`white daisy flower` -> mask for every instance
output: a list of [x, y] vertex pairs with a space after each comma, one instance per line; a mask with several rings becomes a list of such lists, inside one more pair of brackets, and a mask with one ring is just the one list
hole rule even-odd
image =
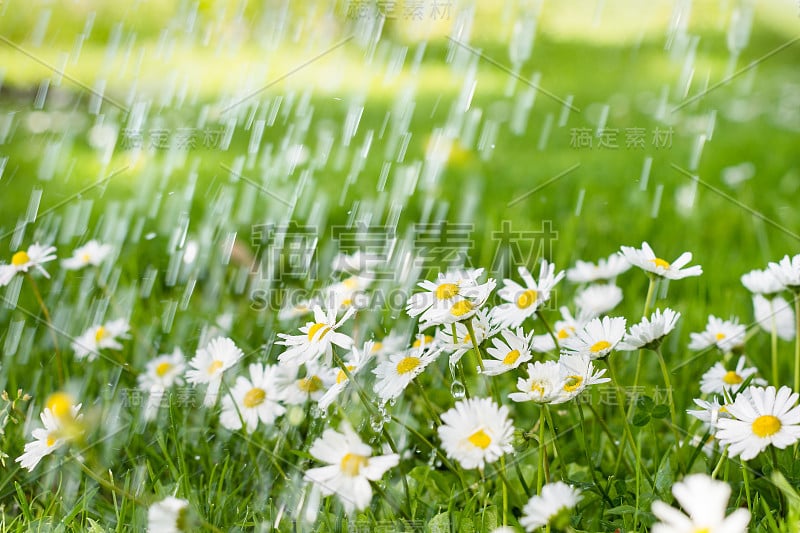
[[740, 348], [744, 345], [746, 330], [745, 326], [738, 323], [738, 319], [728, 320], [723, 320], [710, 314], [706, 328], [703, 332], [697, 333], [690, 333], [690, 343], [688, 348], [692, 350], [703, 350], [716, 345], [721, 351], [726, 352]]
[[74, 250], [72, 257], [62, 260], [62, 267], [68, 270], [79, 270], [89, 265], [96, 266], [100, 265], [110, 254], [113, 250], [112, 246], [108, 244], [101, 244], [95, 240], [91, 240], [84, 245]]
[[418, 348], [414, 348], [392, 355], [386, 360], [380, 363], [373, 371], [377, 378], [374, 387], [374, 391], [384, 403], [400, 396], [413, 379], [423, 372], [428, 365], [434, 361], [441, 351], [431, 349], [424, 344]]
[[670, 263], [656, 256], [652, 249], [647, 242], [643, 242], [641, 249], [625, 246], [621, 246], [621, 253], [631, 264], [658, 276], [673, 280], [681, 279], [692, 276], [698, 276], [702, 274], [702, 267], [697, 265], [684, 269], [682, 268], [692, 260], [692, 252], [684, 252], [677, 259]]
[[578, 310], [578, 314], [589, 318], [593, 318], [602, 315], [615, 308], [623, 300], [623, 294], [621, 289], [613, 284], [593, 284], [585, 288], [576, 294], [574, 301]]
[[700, 420], [706, 426], [713, 435], [716, 432], [720, 418], [731, 418], [726, 405], [720, 404], [717, 398], [714, 396], [710, 402], [700, 399], [693, 399], [694, 403], [701, 408], [696, 410], [687, 409], [686, 413]]
[[144, 414], [146, 421], [154, 418], [166, 390], [174, 385], [183, 385], [183, 376], [186, 366], [183, 352], [177, 346], [171, 354], [162, 354], [147, 363], [145, 371], [138, 376], [138, 384], [140, 389], [149, 393], [148, 400], [145, 406]]
[[31, 472], [45, 456], [49, 455], [78, 437], [82, 434], [82, 427], [80, 423], [82, 416], [78, 414], [81, 405], [64, 404], [61, 400], [49, 400], [48, 404], [53, 407], [45, 407], [40, 416], [43, 428], [33, 429], [32, 434], [34, 440], [25, 444], [24, 453], [15, 460]]
[[498, 291], [498, 296], [507, 302], [492, 309], [491, 320], [502, 328], [515, 328], [521, 325], [525, 319], [535, 314], [538, 309], [549, 300], [552, 291], [555, 286], [564, 276], [564, 270], [555, 274], [555, 265], [543, 259], [540, 270], [538, 283], [525, 267], [520, 266], [517, 271], [525, 283], [524, 287], [511, 279], [503, 279], [504, 287]]
[[617, 345], [622, 339], [625, 334], [626, 319], [622, 317], [604, 317], [593, 319], [573, 335], [565, 339], [561, 343], [562, 350], [572, 353], [586, 355], [593, 359], [600, 359], [606, 357]]
[[728, 451], [731, 457], [741, 456], [741, 460], [750, 460], [766, 449], [770, 445], [783, 449], [797, 442], [800, 437], [800, 408], [795, 405], [799, 396], [788, 387], [782, 387], [776, 392], [775, 387], [748, 387], [749, 394], [741, 394], [736, 397], [733, 404], [726, 407], [733, 419], [719, 419], [717, 437], [722, 445], [729, 445]]
[[150, 533], [177, 533], [188, 531], [187, 515], [188, 511], [188, 501], [170, 496], [150, 505], [148, 509], [148, 527], [147, 531]]
[[653, 502], [651, 511], [661, 521], [652, 526], [652, 533], [694, 533], [698, 532], [719, 533], [746, 533], [751, 514], [745, 509], [738, 509], [729, 516], [725, 516], [731, 491], [730, 487], [727, 483], [715, 480], [704, 474], [692, 474], [672, 486], [672, 491], [677, 501], [687, 514], [685, 514], [662, 501]]
[[538, 403], [550, 403], [557, 402], [561, 397], [563, 382], [560, 365], [555, 361], [537, 361], [527, 365], [528, 378], [518, 378], [517, 387], [520, 392], [515, 392], [508, 395], [510, 399], [516, 402], [523, 402], [532, 401]]
[[794, 291], [800, 290], [800, 253], [790, 258], [787, 254], [777, 263], [771, 261], [768, 265], [768, 269], [783, 286]]
[[387, 471], [399, 464], [399, 456], [394, 454], [372, 457], [372, 448], [364, 443], [346, 421], [340, 425], [341, 433], [330, 428], [325, 430], [321, 437], [314, 442], [309, 451], [314, 458], [328, 465], [310, 469], [305, 473], [305, 479], [314, 483], [325, 496], [336, 494], [348, 514], [356, 510], [362, 510], [369, 506], [372, 498], [372, 489], [369, 481], [379, 481]]
[[573, 509], [577, 506], [581, 498], [580, 491], [560, 481], [546, 484], [542, 487], [541, 494], [533, 496], [524, 507], [520, 523], [529, 533], [548, 524], [560, 530], [566, 528], [570, 523]]
[[[453, 324], [443, 326], [436, 334], [436, 340], [441, 346], [442, 350], [446, 353], [450, 353], [449, 362], [450, 365], [455, 365], [466, 352], [474, 349], [473, 340], [468, 331], [467, 326], [463, 323], [455, 323], [456, 339], [453, 338]], [[490, 322], [486, 310], [481, 310], [472, 320], [474, 330], [477, 344], [480, 346], [484, 340], [496, 334], [498, 328], [492, 326]]]
[[658, 309], [654, 312], [649, 319], [647, 317], [643, 318], [641, 322], [632, 326], [621, 342], [617, 345], [617, 349], [623, 351], [631, 351], [646, 348], [656, 347], [666, 335], [672, 331], [680, 317], [680, 313], [667, 308], [662, 311]]
[[356, 309], [349, 308], [340, 319], [336, 321], [337, 311], [335, 307], [324, 312], [320, 307], [316, 306], [313, 311], [315, 320], [307, 323], [304, 327], [300, 328], [302, 335], [277, 334], [282, 340], [275, 343], [289, 347], [279, 355], [279, 361], [286, 364], [297, 366], [319, 358], [323, 355], [325, 364], [329, 366], [332, 364], [333, 344], [347, 350], [353, 345], [353, 339], [349, 336], [336, 330], [353, 315]]
[[[587, 318], [579, 314], [574, 318], [566, 306], [561, 306], [560, 311], [563, 320], [556, 321], [554, 325], [554, 333], [560, 344], [566, 339], [574, 335], [576, 331], [582, 329], [586, 322]], [[547, 333], [533, 336], [532, 350], [541, 353], [553, 351], [557, 348], [551, 334]]]
[[761, 270], [757, 269], [749, 272], [741, 276], [741, 281], [747, 290], [754, 294], [769, 295], [775, 294], [787, 289], [778, 279], [770, 269]]
[[413, 317], [419, 316], [421, 330], [436, 325], [463, 321], [473, 316], [483, 306], [496, 285], [495, 280], [490, 278], [486, 283], [480, 284], [477, 279], [483, 274], [483, 269], [472, 269], [468, 270], [440, 273], [436, 282], [424, 281], [417, 284], [426, 291], [417, 293], [409, 298], [406, 308], [406, 312]]
[[124, 319], [117, 319], [100, 325], [91, 327], [73, 341], [72, 345], [76, 358], [81, 359], [86, 359], [91, 362], [97, 359], [100, 350], [105, 349], [118, 350], [122, 349], [122, 345], [119, 340], [129, 339], [128, 333], [130, 329], [130, 325], [128, 321]]
[[213, 406], [216, 402], [222, 379], [223, 373], [234, 365], [245, 355], [229, 337], [216, 337], [209, 342], [207, 346], [197, 351], [195, 356], [189, 363], [190, 368], [186, 373], [187, 381], [195, 385], [207, 383], [207, 389], [203, 405]]
[[493, 340], [493, 346], [485, 349], [486, 353], [494, 359], [483, 359], [484, 373], [491, 376], [499, 375], [517, 368], [522, 364], [532, 359], [531, 348], [533, 336], [533, 331], [526, 335], [521, 327], [514, 332], [508, 329], [501, 332], [502, 340], [496, 336]]
[[624, 257], [615, 253], [607, 258], [599, 260], [597, 264], [578, 260], [573, 268], [568, 269], [566, 273], [567, 280], [573, 283], [591, 283], [603, 280], [611, 280], [630, 269], [632, 265]]
[[270, 365], [250, 364], [249, 369], [250, 380], [242, 375], [238, 377], [229, 395], [223, 397], [220, 423], [229, 430], [237, 430], [241, 428], [243, 422], [246, 433], [254, 431], [260, 422], [270, 426], [280, 415], [285, 413], [286, 409], [280, 402], [279, 388], [277, 383], [278, 371], [276, 367]]
[[[700, 383], [700, 388], [701, 392], [708, 394], [714, 393], [719, 394], [727, 393], [732, 394], [739, 390], [743, 382], [758, 372], [757, 368], [751, 367], [746, 367], [746, 360], [743, 355], [739, 359], [735, 370], [727, 370], [721, 362], [718, 362], [709, 369], [702, 377]], [[750, 381], [750, 385], [767, 385], [763, 379], [755, 378]]]
[[338, 370], [331, 368], [327, 368], [317, 364], [311, 363], [305, 365], [305, 372], [303, 376], [298, 375], [299, 368], [287, 367], [279, 367], [278, 385], [283, 402], [288, 405], [303, 405], [310, 400], [316, 402], [320, 400], [325, 392], [335, 383]]
[[796, 334], [795, 317], [794, 311], [789, 303], [782, 296], [778, 296], [768, 299], [761, 295], [757, 294], [753, 296], [753, 301], [755, 320], [764, 331], [771, 333], [774, 328], [778, 337], [786, 341], [794, 340]]
[[[368, 341], [360, 351], [354, 346], [351, 351], [351, 357], [344, 361], [345, 366], [350, 376], [354, 377], [365, 368], [373, 356], [373, 343]], [[318, 405], [320, 409], [325, 410], [337, 399], [340, 394], [347, 386], [350, 380], [342, 369], [334, 369], [336, 372], [335, 382], [326, 390], [319, 400]]]
[[0, 287], [8, 285], [17, 273], [27, 273], [30, 269], [34, 268], [47, 278], [51, 277], [41, 265], [52, 260], [56, 259], [55, 252], [57, 248], [50, 246], [42, 246], [37, 243], [32, 245], [25, 251], [19, 251], [14, 253], [9, 264], [0, 265]]
[[454, 407], [441, 415], [442, 424], [437, 430], [447, 456], [458, 461], [463, 468], [470, 469], [477, 468], [483, 470], [485, 464], [497, 461], [502, 455], [514, 451], [511, 442], [514, 429], [506, 406], [498, 407], [494, 401], [488, 398], [473, 398], [458, 401]]
[[559, 398], [551, 403], [557, 404], [566, 402], [576, 397], [590, 386], [612, 381], [608, 378], [601, 377], [605, 374], [606, 369], [595, 370], [592, 362], [589, 356], [577, 354], [573, 355], [566, 354], [562, 354], [559, 359], [561, 389]]

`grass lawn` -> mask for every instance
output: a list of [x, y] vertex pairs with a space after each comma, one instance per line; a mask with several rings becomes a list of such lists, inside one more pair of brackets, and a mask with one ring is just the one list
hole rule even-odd
[[[0, 293], [0, 388], [9, 391], [1, 420], [0, 531], [144, 530], [150, 504], [171, 495], [189, 502], [191, 530], [336, 531], [359, 524], [368, 530], [491, 531], [504, 523], [521, 531], [525, 505], [545, 482], [565, 481], [583, 492], [567, 526], [575, 531], [648, 531], [657, 520], [650, 507], [658, 499], [673, 505], [672, 486], [691, 473], [712, 474], [732, 487], [728, 510], [750, 508], [750, 531], [796, 531], [800, 475], [792, 447], [745, 462], [697, 445], [706, 428], [686, 413], [701, 396], [699, 379], [717, 360], [732, 369], [741, 350], [770, 386], [793, 386], [795, 342], [771, 339], [754, 321], [752, 297], [739, 281], [742, 274], [797, 252], [800, 236], [798, 138], [800, 130], [799, 13], [789, 1], [759, 4], [737, 62], [730, 63], [728, 28], [736, 6], [706, 0], [683, 12], [669, 2], [545, 3], [540, 12], [514, 4], [457, 6], [442, 20], [388, 20], [377, 40], [372, 17], [348, 18], [346, 6], [314, 2], [252, 4], [157, 2], [55, 4], [12, 0], [0, 6], [0, 264], [35, 242], [55, 245], [60, 260], [92, 238], [111, 245], [113, 252], [101, 265], [73, 272], [53, 262], [42, 265], [52, 277], [17, 275]], [[579, 260], [594, 261], [646, 240], [668, 262], [689, 250], [704, 275], [659, 283], [648, 306], [648, 277], [634, 267], [616, 280], [625, 297], [609, 314], [637, 324], [644, 308], [673, 308], [682, 316], [661, 347], [671, 382], [668, 388], [654, 352], [616, 351], [607, 360], [629, 408], [627, 423], [610, 384], [586, 390], [578, 401], [547, 406], [509, 401], [527, 365], [491, 379], [476, 373], [477, 355], [470, 351], [452, 368], [443, 354], [394, 402], [379, 406], [374, 393], [374, 361], [328, 409], [281, 399], [287, 412], [252, 432], [225, 427], [222, 402], [205, 408], [201, 390], [176, 382], [152, 421], [142, 416], [148, 395], [136, 385], [156, 356], [181, 348], [187, 362], [215, 336], [230, 336], [245, 356], [225, 374], [221, 395], [229, 400], [251, 363], [279, 365], [279, 334], [297, 334], [311, 317], [280, 317], [275, 302], [290, 289], [311, 292], [343, 279], [329, 265], [338, 251], [387, 251], [383, 275], [366, 292], [371, 301], [342, 327], [359, 348], [397, 332], [408, 349], [419, 326], [403, 309], [416, 284], [456, 265], [484, 269], [499, 285], [525, 265], [537, 278], [542, 257], [564, 270]], [[372, 504], [348, 515], [337, 497], [319, 498], [302, 476], [321, 463], [310, 446], [328, 429], [341, 428], [347, 419], [376, 455], [398, 453], [400, 463], [372, 484]], [[493, 396], [507, 406], [515, 427], [512, 452], [481, 470], [465, 468], [443, 450], [436, 419], [456, 404], [451, 382], [465, 382], [472, 397]], [[81, 407], [80, 433], [29, 472], [16, 462], [53, 393], [66, 390]], [[704, 330], [709, 315], [741, 321], [748, 329], [745, 347], [734, 352], [689, 350], [690, 333]], [[88, 329], [119, 317], [131, 323], [128, 338], [93, 361], [76, 357], [73, 342]], [[583, 286], [562, 280], [538, 317], [525, 320], [524, 331], [543, 336]], [[557, 349], [533, 359], [556, 361]], [[495, 291], [486, 308], [504, 303]], [[12, 403], [18, 389], [31, 396]]]

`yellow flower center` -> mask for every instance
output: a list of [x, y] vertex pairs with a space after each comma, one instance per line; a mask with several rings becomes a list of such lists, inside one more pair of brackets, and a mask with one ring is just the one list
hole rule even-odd
[[83, 262], [88, 263], [91, 261], [91, 257], [90, 254], [86, 253], [82, 255], [81, 258]]
[[477, 447], [482, 449], [486, 449], [491, 443], [491, 438], [484, 430], [480, 429], [468, 437], [468, 441], [473, 445]]
[[354, 477], [358, 475], [361, 468], [367, 466], [368, 462], [368, 457], [356, 454], [348, 453], [341, 459], [340, 468], [343, 473], [351, 477]]
[[71, 416], [71, 409], [74, 404], [74, 400], [69, 394], [62, 392], [57, 392], [50, 395], [47, 399], [46, 404], [46, 408], [48, 408], [56, 418], [63, 419]]
[[159, 364], [158, 364], [155, 370], [157, 376], [162, 377], [168, 373], [172, 367], [172, 365], [168, 362], [163, 362]]
[[21, 266], [29, 262], [30, 262], [30, 258], [26, 251], [19, 251], [12, 256], [11, 263], [14, 266]]
[[538, 381], [534, 381], [531, 386], [531, 391], [534, 392], [538, 392], [540, 396], [544, 395], [545, 391], [544, 387], [542, 383]]
[[107, 331], [103, 326], [99, 326], [97, 329], [95, 334], [95, 338], [96, 342], [99, 342], [104, 339], [107, 335]]
[[605, 350], [610, 349], [611, 345], [608, 341], [602, 340], [595, 343], [589, 348], [592, 353], [598, 353]]
[[725, 383], [730, 385], [734, 385], [739, 384], [743, 382], [743, 378], [738, 374], [734, 371], [730, 370], [722, 378]]
[[381, 342], [377, 342], [375, 343], [374, 343], [371, 353], [375, 353], [382, 349], [382, 344]]
[[566, 392], [573, 392], [577, 390], [582, 386], [583, 382], [583, 377], [575, 375], [577, 376], [569, 376], [566, 380], [563, 389]]
[[[336, 381], [338, 383], [336, 384], [341, 383], [346, 380], [347, 380], [347, 376], [343, 370], [339, 370]], [[346, 365], [347, 371], [351, 373], [356, 368], [355, 365]]]
[[297, 385], [300, 390], [309, 394], [320, 390], [323, 386], [322, 380], [318, 376], [314, 375], [313, 376], [307, 377], [302, 378], [297, 381]]
[[755, 435], [762, 438], [768, 437], [774, 435], [781, 429], [782, 425], [781, 421], [776, 417], [772, 415], [762, 415], [755, 420], [752, 424], [752, 430]]
[[562, 340], [569, 337], [572, 331], [573, 333], [574, 329], [575, 328], [569, 327], [570, 332], [569, 330], [568, 332], [567, 328], [562, 328], [558, 331], [557, 336], [558, 339]]
[[418, 338], [414, 341], [412, 346], [415, 348], [418, 348], [422, 346], [423, 341], [424, 339], [425, 346], [429, 344], [434, 340], [432, 336], [428, 335], [425, 335], [423, 339]]
[[48, 448], [54, 446], [57, 440], [55, 433], [51, 433], [47, 435], [46, 444]]
[[517, 350], [512, 350], [506, 355], [502, 361], [503, 365], [513, 365], [517, 361], [520, 356], [520, 352]]
[[711, 530], [708, 528], [697, 528], [692, 532], [695, 533], [711, 533]]
[[219, 360], [213, 360], [209, 366], [208, 369], [208, 374], [213, 374], [220, 370], [223, 366], [223, 362]]
[[719, 410], [720, 413], [728, 413], [727, 407], [723, 405], [723, 406], [720, 407]]
[[322, 330], [318, 340], [323, 339], [331, 329], [327, 324], [323, 323], [315, 323], [309, 328], [308, 333], [308, 340], [313, 341], [317, 333]]
[[341, 306], [346, 308], [352, 306], [352, 300], [351, 298], [347, 298], [343, 300], [342, 299]]
[[406, 357], [399, 361], [396, 368], [398, 374], [402, 375], [412, 371], [419, 366], [420, 362], [420, 358], [410, 356]]
[[355, 277], [351, 277], [344, 280], [343, 279], [343, 284], [346, 288], [351, 289], [355, 289], [358, 285], [358, 281]]
[[253, 408], [263, 403], [266, 397], [266, 393], [263, 389], [259, 388], [251, 388], [245, 395], [243, 399], [243, 405], [248, 408]]
[[517, 297], [516, 304], [519, 308], [524, 309], [529, 307], [535, 303], [537, 299], [537, 291], [532, 289], [528, 289], [523, 292]]
[[669, 269], [670, 267], [670, 263], [660, 258], [655, 258], [650, 260], [656, 267], [660, 267], [665, 269]]
[[467, 300], [460, 300], [454, 304], [451, 308], [451, 314], [457, 317], [462, 316], [470, 312], [473, 308], [472, 303]]
[[723, 333], [720, 332], [715, 335], [715, 339], [718, 341], [719, 341], [725, 338], [727, 336]]
[[437, 287], [435, 292], [437, 299], [442, 300], [453, 298], [459, 294], [459, 288], [457, 284], [449, 283], [443, 283]]

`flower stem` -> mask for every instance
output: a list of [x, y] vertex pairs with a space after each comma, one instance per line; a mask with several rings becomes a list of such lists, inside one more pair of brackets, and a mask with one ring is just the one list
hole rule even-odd
[[537, 310], [536, 313], [537, 318], [541, 321], [554, 343], [556, 352], [560, 351], [560, 346], [556, 335], [551, 327], [547, 321], [544, 317], [540, 310]]
[[727, 457], [727, 455], [728, 451], [727, 446], [723, 451], [717, 464], [711, 474], [711, 479], [715, 479]]
[[441, 420], [439, 415], [429, 399], [424, 387], [415, 379], [414, 382], [419, 391], [425, 405], [428, 410], [430, 415], [436, 421], [437, 425], [441, 425]]
[[[476, 337], [472, 317], [465, 323], [473, 345], [473, 351], [477, 361], [477, 363], [481, 373], [485, 371], [482, 354]], [[488, 382], [488, 386], [491, 394], [497, 404], [501, 406], [501, 402], [499, 394], [496, 389], [492, 377], [484, 374]]]
[[671, 420], [671, 425], [676, 441], [676, 453], [680, 447], [680, 436], [677, 429], [677, 424], [678, 422], [673, 399], [671, 381], [669, 377], [669, 372], [659, 346], [654, 351], [656, 352], [664, 381], [667, 391]]
[[539, 467], [537, 475], [537, 494], [541, 495], [543, 485], [545, 464], [545, 454], [546, 452], [544, 444], [545, 414], [544, 405], [540, 405], [539, 430], [538, 446], [539, 456]]
[[582, 437], [583, 435], [584, 452], [593, 482], [600, 492], [606, 502], [613, 507], [613, 503], [609, 497], [605, 489], [600, 484], [595, 470], [594, 463], [589, 452], [590, 447], [586, 433], [585, 419], [582, 405], [578, 400], [577, 404], [580, 421]]
[[741, 462], [742, 469], [742, 473], [744, 484], [746, 497], [747, 501], [748, 509], [752, 514], [752, 505], [750, 489], [750, 485], [749, 474], [747, 464], [745, 460]]
[[[624, 402], [624, 395], [620, 383], [617, 379], [614, 372], [613, 367], [607, 359], [605, 361], [609, 375], [615, 388], [617, 396], [617, 404], [619, 408], [624, 427], [624, 432], [628, 442], [634, 454], [636, 477], [639, 478], [642, 465], [641, 457], [632, 432], [625, 409]], [[624, 457], [624, 445], [620, 445], [620, 452]]]
[[57, 372], [60, 386], [63, 387], [65, 382], [64, 368], [61, 354], [59, 348], [56, 333], [51, 316], [39, 290], [34, 278], [30, 273], [26, 273], [26, 276], [29, 281], [37, 301], [45, 317], [52, 340], [57, 362]]
[[[649, 314], [654, 298], [655, 290], [657, 283], [657, 279], [655, 275], [649, 275], [649, 283], [642, 317], [646, 318]], [[637, 390], [639, 382], [641, 371], [644, 350], [640, 349], [638, 353], [633, 385], [634, 389], [632, 390]], [[626, 416], [631, 417], [633, 412], [634, 404], [632, 403]]]
[[548, 405], [544, 405], [545, 416], [549, 427], [552, 433], [552, 441], [554, 450], [554, 457], [558, 459], [559, 463], [559, 469], [561, 476], [562, 480], [566, 480], [566, 475], [564, 469], [564, 461], [559, 449], [557, 435], [551, 414]]
[[503, 508], [502, 523], [505, 528], [507, 524], [508, 496], [507, 491], [508, 480], [506, 479], [505, 472], [505, 457], [501, 455], [500, 460], [500, 467], [498, 470], [498, 474], [501, 478], [502, 482], [502, 496]]

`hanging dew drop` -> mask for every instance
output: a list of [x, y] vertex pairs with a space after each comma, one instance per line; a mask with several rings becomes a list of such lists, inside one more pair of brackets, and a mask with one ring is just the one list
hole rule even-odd
[[458, 380], [452, 382], [450, 389], [452, 396], [457, 399], [461, 399], [465, 397], [466, 389], [463, 383]]

